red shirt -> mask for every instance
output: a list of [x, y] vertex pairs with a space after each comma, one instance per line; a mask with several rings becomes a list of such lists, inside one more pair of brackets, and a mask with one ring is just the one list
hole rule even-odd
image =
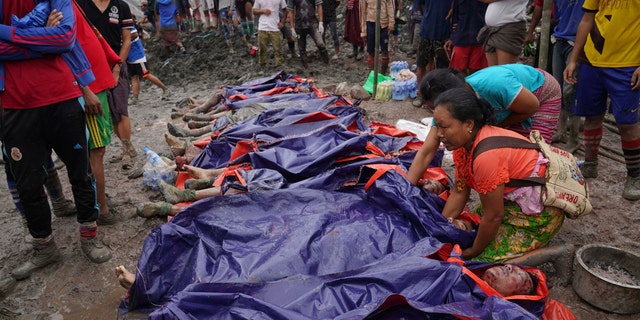
[[93, 93], [98, 93], [114, 86], [116, 83], [111, 70], [111, 66], [121, 61], [120, 57], [110, 48], [105, 41], [106, 47], [101, 46], [100, 41], [92, 28], [84, 18], [82, 14], [79, 10], [81, 10], [76, 3], [72, 1], [77, 24], [77, 31], [76, 36], [84, 50], [86, 56], [90, 64], [96, 80], [89, 84], [89, 87]]
[[[59, 55], [47, 55], [43, 58], [18, 61], [5, 61], [5, 90], [1, 95], [3, 109], [27, 109], [41, 107], [79, 97], [81, 93], [69, 67]], [[2, 2], [3, 17], [2, 24], [11, 25], [11, 15], [14, 14], [18, 17], [22, 17], [35, 7], [34, 1], [14, 0], [6, 0]]]

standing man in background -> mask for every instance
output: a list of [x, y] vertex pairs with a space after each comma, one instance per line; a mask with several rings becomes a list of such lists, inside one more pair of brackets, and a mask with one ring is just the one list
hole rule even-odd
[[[258, 16], [258, 44], [259, 48], [258, 57], [258, 61], [262, 69], [266, 67], [267, 53], [267, 47], [270, 42], [273, 48], [276, 67], [280, 67], [283, 63], [283, 59], [281, 51], [282, 45], [282, 35], [280, 30], [283, 28], [287, 15], [287, 6], [285, 0], [256, 0], [252, 10], [252, 13]], [[284, 11], [281, 16], [280, 10]]]
[[[627, 176], [622, 197], [631, 201], [640, 200], [640, 128], [638, 124], [638, 111], [640, 100], [640, 38], [636, 32], [629, 32], [640, 27], [640, 1], [634, 0], [585, 0], [583, 6], [585, 12], [578, 27], [575, 44], [563, 75], [565, 82], [572, 84], [577, 83], [575, 96], [577, 101], [573, 112], [579, 116], [585, 116], [584, 131], [584, 147], [585, 161], [581, 167], [581, 172], [585, 178], [596, 178], [598, 174], [598, 153], [603, 133], [603, 122], [607, 112], [612, 112], [621, 136], [621, 145], [627, 169]], [[588, 80], [577, 81], [576, 76], [579, 57], [584, 53], [585, 60], [579, 64], [579, 78]], [[610, 97], [610, 108], [606, 101]]]
[[[126, 2], [119, 0], [78, 0], [79, 5], [85, 13], [88, 19], [100, 32], [114, 52], [118, 54], [122, 61], [126, 61], [129, 53], [131, 42], [131, 36], [130, 31], [134, 26], [130, 10]], [[114, 131], [122, 143], [122, 154], [111, 159], [112, 162], [118, 162], [128, 157], [133, 158], [138, 155], [131, 141], [131, 124], [128, 112], [128, 102], [130, 82], [126, 64], [120, 63], [113, 67], [113, 75], [117, 85], [106, 92], [114, 125]], [[122, 168], [129, 168], [131, 164], [124, 164]]]

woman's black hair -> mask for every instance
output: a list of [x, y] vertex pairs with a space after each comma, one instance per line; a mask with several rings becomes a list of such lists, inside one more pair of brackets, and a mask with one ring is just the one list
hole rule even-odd
[[529, 295], [535, 295], [539, 282], [539, 278], [538, 280], [537, 276], [530, 272], [527, 272], [532, 282], [532, 286], [531, 290], [526, 294]]
[[492, 107], [490, 105], [486, 100], [479, 98], [470, 90], [464, 87], [447, 90], [440, 94], [433, 104], [436, 106], [441, 106], [447, 108], [452, 117], [462, 122], [469, 120], [474, 120], [474, 129], [477, 130], [483, 126], [488, 124], [491, 125], [495, 124], [495, 119]]
[[424, 101], [428, 101], [435, 100], [438, 96], [440, 94], [449, 89], [464, 87], [466, 84], [463, 77], [463, 74], [455, 69], [451, 68], [449, 69], [437, 69], [426, 74], [421, 81], [420, 86], [420, 94]]

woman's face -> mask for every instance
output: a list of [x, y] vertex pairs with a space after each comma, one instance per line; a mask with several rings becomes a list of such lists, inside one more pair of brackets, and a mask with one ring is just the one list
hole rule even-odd
[[533, 284], [531, 279], [528, 273], [519, 267], [517, 266], [507, 264], [507, 265], [493, 267], [486, 270], [482, 278], [487, 283], [504, 297], [515, 295], [520, 295], [527, 294], [531, 291]]
[[473, 129], [473, 121], [469, 120], [462, 122], [452, 116], [447, 107], [439, 105], [434, 109], [434, 120], [436, 127], [437, 136], [447, 150], [454, 150], [462, 147], [466, 147], [470, 149], [474, 135], [472, 131]]

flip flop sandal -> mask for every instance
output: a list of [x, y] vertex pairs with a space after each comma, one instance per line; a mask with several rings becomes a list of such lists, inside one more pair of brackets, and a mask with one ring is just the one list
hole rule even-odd
[[123, 159], [123, 155], [121, 154], [119, 155], [115, 155], [110, 158], [109, 162], [112, 163], [117, 163], [122, 161]]
[[129, 179], [136, 179], [144, 175], [144, 168], [141, 166], [130, 171], [127, 177]]
[[133, 169], [134, 165], [134, 161], [131, 161], [133, 160], [129, 158], [122, 162], [121, 168], [125, 171], [125, 174], [128, 174], [131, 169]]

